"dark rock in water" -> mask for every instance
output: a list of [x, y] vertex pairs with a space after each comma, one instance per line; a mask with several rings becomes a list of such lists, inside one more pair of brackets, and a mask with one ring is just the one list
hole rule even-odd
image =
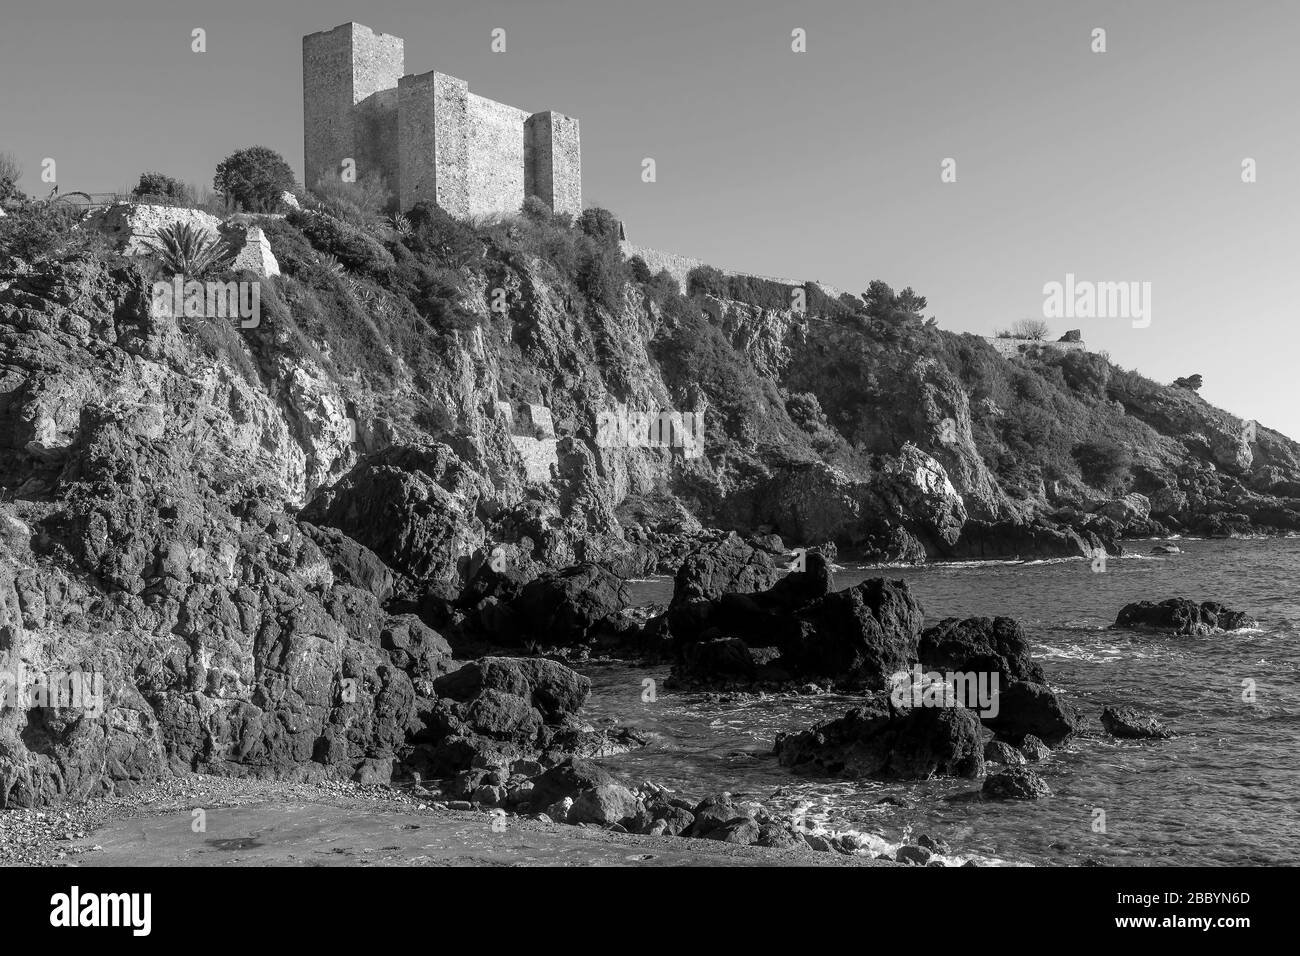
[[724, 637], [687, 645], [683, 649], [680, 671], [684, 674], [710, 681], [731, 681], [750, 682], [755, 678], [756, 664], [749, 647], [740, 638]]
[[1045, 680], [1041, 666], [1032, 660], [1028, 640], [1021, 625], [1013, 619], [1005, 617], [990, 618], [980, 617], [961, 620], [949, 618], [922, 632], [917, 653], [923, 666], [936, 671], [998, 673], [1003, 684], [1016, 679], [1042, 684]]
[[545, 573], [523, 586], [518, 596], [508, 604], [511, 613], [507, 631], [494, 633], [493, 637], [511, 643], [534, 643], [546, 646], [573, 646], [592, 642], [599, 628], [629, 605], [631, 599], [626, 582], [603, 567], [593, 564], [583, 564], [559, 571]]
[[1101, 715], [1101, 721], [1107, 732], [1116, 737], [1130, 739], [1168, 739], [1174, 735], [1166, 729], [1154, 714], [1131, 707], [1105, 707]]
[[1051, 745], [1058, 744], [1073, 735], [1080, 721], [1072, 709], [1044, 684], [1025, 681], [1012, 681], [998, 693], [998, 714], [985, 720], [985, 724], [1001, 739], [1019, 746], [1029, 734]]
[[1033, 800], [1052, 795], [1050, 789], [1037, 773], [1025, 767], [1013, 767], [990, 776], [986, 779], [982, 788], [982, 793], [989, 798], [998, 799]]
[[459, 702], [473, 702], [485, 692], [494, 691], [523, 698], [540, 713], [546, 722], [555, 722], [577, 713], [590, 693], [590, 681], [563, 664], [545, 659], [505, 658], [487, 657], [465, 665], [435, 683], [433, 689], [440, 697]]
[[1216, 602], [1196, 603], [1187, 599], [1173, 598], [1158, 603], [1143, 601], [1129, 604], [1122, 608], [1111, 628], [1151, 630], [1183, 636], [1200, 636], [1256, 626], [1257, 622], [1244, 613], [1231, 610]]
[[895, 855], [896, 862], [920, 865], [925, 865], [930, 861], [933, 854], [930, 850], [921, 846], [907, 845], [899, 848]]
[[986, 762], [1012, 766], [1023, 765], [1026, 761], [1025, 755], [1019, 750], [1001, 741], [993, 740], [986, 745], [984, 755]]
[[1183, 553], [1179, 547], [1172, 545], [1156, 545], [1151, 550], [1151, 554], [1176, 554]]
[[801, 608], [796, 614], [797, 628], [779, 645], [782, 652], [779, 663], [799, 680], [823, 678], [848, 686], [878, 689], [887, 686], [890, 675], [909, 668], [916, 659], [916, 644], [925, 613], [905, 582], [870, 578], [853, 587], [829, 594]]
[[1041, 762], [1051, 758], [1051, 750], [1044, 742], [1035, 735], [1027, 734], [1020, 743], [1019, 750], [1028, 762]]
[[778, 736], [774, 750], [781, 765], [799, 772], [854, 778], [914, 780], [938, 776], [976, 777], [984, 773], [983, 732], [975, 712], [960, 707], [916, 708], [901, 714], [892, 713], [882, 694], [863, 707], [850, 710], [845, 716], [803, 732]]
[[721, 542], [707, 546], [690, 555], [682, 564], [675, 577], [674, 592], [668, 611], [669, 628], [685, 637], [692, 637], [708, 626], [707, 617], [708, 606], [725, 594], [753, 592], [770, 588], [780, 577], [771, 556], [748, 545], [737, 536], [731, 536]]
[[[707, 590], [697, 574], [683, 567], [667, 616], [677, 657], [673, 681], [688, 686], [726, 685], [761, 679], [776, 683], [822, 679], [843, 685], [879, 689], [887, 686], [889, 675], [909, 667], [915, 660], [915, 648], [924, 613], [905, 583], [872, 579], [838, 592], [833, 591], [833, 577], [826, 557], [811, 551], [805, 558], [806, 571], [791, 573], [762, 592], [722, 594], [712, 599], [691, 597]], [[698, 562], [698, 568], [713, 569], [723, 554], [740, 557], [734, 546], [722, 552], [710, 552]], [[731, 568], [729, 579], [743, 577], [746, 564]]]
[[1023, 521], [989, 521], [970, 519], [964, 525], [960, 539], [948, 551], [947, 558], [968, 560], [993, 559], [1084, 557], [1092, 555], [1097, 547], [1103, 547], [1109, 554], [1121, 554], [1122, 550], [1113, 534], [1099, 535], [1100, 527], [1084, 532], [1056, 525], [1045, 520]]
[[922, 834], [916, 838], [917, 845], [936, 853], [947, 854], [951, 852], [950, 846], [944, 841], [934, 839], [926, 834]]

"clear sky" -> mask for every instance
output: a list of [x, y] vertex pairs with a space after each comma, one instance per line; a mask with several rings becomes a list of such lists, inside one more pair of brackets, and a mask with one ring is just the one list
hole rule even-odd
[[[1151, 324], [1143, 329], [1120, 317], [1053, 321], [1055, 333], [1078, 327], [1090, 347], [1162, 381], [1201, 372], [1207, 400], [1300, 438], [1300, 337], [1293, 277], [1300, 252], [1300, 7], [1298, 0], [889, 0], [471, 0], [39, 0], [7, 0], [0, 21], [0, 148], [19, 156], [28, 192], [48, 192], [38, 180], [42, 158], [53, 157], [62, 190], [109, 191], [134, 183], [145, 168], [208, 184], [216, 163], [236, 148], [257, 143], [277, 149], [302, 173], [301, 35], [353, 20], [405, 38], [407, 72], [435, 69], [467, 79], [473, 92], [530, 110], [555, 109], [581, 118], [585, 201], [617, 211], [633, 240], [756, 273], [816, 278], [858, 292], [874, 277], [924, 293], [941, 327], [982, 333], [1043, 312], [1043, 285], [1073, 273], [1081, 280], [1151, 282]], [[640, 181], [644, 157], [656, 159], [657, 183]], [[207, 30], [207, 53], [190, 51], [194, 28]], [[790, 51], [794, 28], [807, 30], [807, 53]], [[957, 182], [941, 183], [940, 163], [956, 159]], [[1242, 183], [1242, 160], [1255, 159], [1258, 182]], [[506, 53], [489, 49], [495, 27], [506, 29]], [[1093, 53], [1092, 31], [1105, 28], [1107, 53]]]

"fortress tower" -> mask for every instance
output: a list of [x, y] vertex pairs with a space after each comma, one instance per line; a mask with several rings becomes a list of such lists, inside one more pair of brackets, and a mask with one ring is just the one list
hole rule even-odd
[[578, 119], [547, 111], [534, 114], [472, 94], [466, 81], [440, 73], [404, 74], [404, 41], [353, 22], [303, 38], [305, 185], [310, 188], [323, 176], [337, 176], [346, 157], [355, 160], [358, 179], [375, 170], [383, 174], [404, 212], [420, 201], [432, 201], [457, 218], [517, 212], [527, 196], [538, 196], [558, 212], [581, 213], [581, 167]]

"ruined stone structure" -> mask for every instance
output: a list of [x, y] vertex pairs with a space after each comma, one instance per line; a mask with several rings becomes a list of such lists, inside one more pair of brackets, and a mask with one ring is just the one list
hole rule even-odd
[[1056, 351], [1087, 351], [1085, 343], [1081, 339], [1077, 330], [1073, 330], [1057, 340], [1038, 340], [1020, 337], [984, 336], [985, 341], [992, 345], [1002, 356], [1009, 358], [1016, 358], [1036, 348], [1041, 348]]
[[303, 37], [305, 185], [311, 187], [323, 177], [340, 175], [345, 160], [354, 159], [358, 179], [373, 171], [382, 174], [404, 211], [421, 201], [432, 201], [457, 218], [516, 213], [527, 196], [538, 196], [556, 211], [577, 215], [582, 211], [579, 120], [553, 111], [531, 113], [472, 94], [466, 81], [437, 72], [405, 74], [403, 40], [354, 22]]

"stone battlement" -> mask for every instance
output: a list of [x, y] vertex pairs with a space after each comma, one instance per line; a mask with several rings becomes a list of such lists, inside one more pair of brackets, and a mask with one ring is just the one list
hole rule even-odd
[[433, 202], [458, 219], [518, 212], [527, 196], [538, 196], [556, 211], [578, 216], [582, 207], [579, 120], [553, 111], [532, 113], [470, 93], [467, 81], [434, 71], [418, 74], [405, 73], [403, 38], [377, 33], [362, 24], [349, 23], [303, 37], [305, 182], [308, 189], [322, 178], [339, 175], [346, 159], [354, 160], [358, 180], [375, 171], [383, 176], [404, 211], [422, 201]]

